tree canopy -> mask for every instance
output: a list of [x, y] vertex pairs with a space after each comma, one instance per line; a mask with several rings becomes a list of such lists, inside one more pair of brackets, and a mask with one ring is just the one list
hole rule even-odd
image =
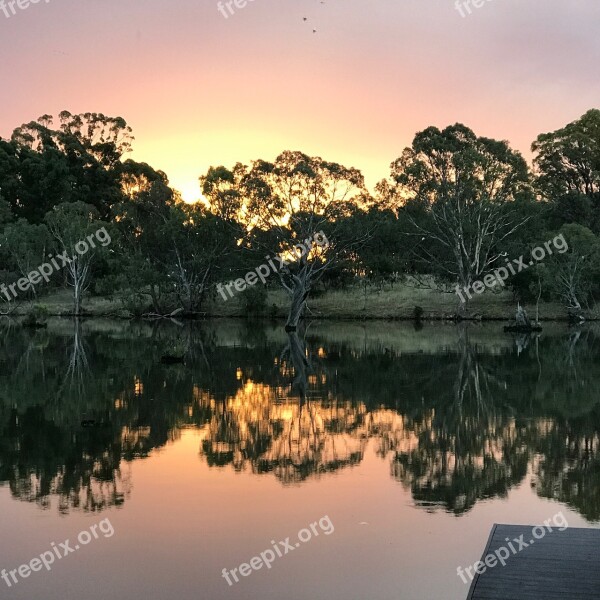
[[[126, 157], [135, 138], [125, 119], [98, 113], [46, 115], [17, 127], [9, 139], [0, 139], [0, 255], [4, 280], [22, 277], [49, 253], [67, 249], [90, 234], [90, 227], [102, 226], [111, 232], [110, 250], [90, 254], [78, 264], [85, 273], [73, 305], [80, 308], [89, 293], [119, 297], [132, 315], [166, 315], [178, 310], [190, 315], [202, 314], [217, 301], [217, 287], [235, 281], [248, 292], [244, 306], [264, 302], [264, 297], [251, 291], [257, 285], [248, 274], [269, 260], [281, 263], [264, 278], [267, 288], [281, 287], [288, 296], [288, 327], [293, 330], [306, 313], [311, 296], [328, 287], [391, 285], [401, 279], [451, 292], [455, 286], [468, 287], [539, 244], [561, 234], [572, 239], [572, 250], [509, 280], [517, 299], [525, 300], [536, 294], [562, 302], [566, 311], [593, 306], [598, 300], [597, 244], [600, 233], [600, 110], [594, 109], [556, 131], [540, 134], [531, 146], [535, 156], [531, 167], [506, 141], [481, 137], [463, 124], [424, 128], [391, 164], [390, 177], [378, 183], [371, 194], [359, 169], [290, 149], [275, 157], [210, 167], [198, 180], [204, 201], [186, 205], [161, 169]], [[30, 301], [62, 285], [73, 287], [74, 278], [63, 275], [25, 295]]]

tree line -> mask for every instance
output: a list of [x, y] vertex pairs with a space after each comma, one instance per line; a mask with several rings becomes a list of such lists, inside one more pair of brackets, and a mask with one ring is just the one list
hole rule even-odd
[[[160, 169], [125, 158], [135, 138], [125, 119], [96, 113], [47, 115], [16, 128], [9, 139], [0, 139], [0, 282], [26, 278], [32, 270], [104, 226], [112, 243], [80, 256], [78, 268], [62, 271], [50, 285], [33, 286], [17, 300], [0, 295], [0, 311], [7, 315], [22, 302], [36, 301], [57, 286], [71, 289], [74, 315], [85, 313], [84, 298], [91, 293], [120, 299], [131, 315], [203, 314], [217, 299], [217, 285], [242, 279], [268, 256], [289, 256], [296, 245], [323, 232], [330, 242], [287, 262], [267, 283], [284, 289], [289, 299], [287, 329], [294, 330], [305, 313], [310, 293], [360, 284], [382, 286], [402, 282], [452, 293], [456, 286], [467, 287], [549, 239], [562, 234], [568, 243], [568, 252], [556, 253], [506, 282], [520, 303], [542, 298], [561, 302], [570, 316], [582, 317], [600, 298], [600, 110], [593, 109], [557, 131], [540, 134], [531, 146], [534, 156], [532, 166], [505, 141], [480, 137], [463, 124], [422, 130], [391, 164], [389, 177], [368, 191], [360, 170], [295, 151], [283, 151], [276, 159], [209, 168], [198, 180], [203, 199], [193, 204], [185, 203]], [[265, 303], [265, 286], [249, 285], [243, 296], [248, 309]], [[457, 316], [469, 314], [468, 303], [457, 302]]]

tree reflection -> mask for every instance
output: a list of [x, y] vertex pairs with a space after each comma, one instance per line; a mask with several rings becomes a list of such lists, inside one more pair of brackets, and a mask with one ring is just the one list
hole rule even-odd
[[561, 419], [554, 421], [545, 421], [536, 448], [536, 453], [533, 462], [535, 476], [533, 482], [539, 495], [568, 504], [589, 520], [600, 521], [600, 408], [596, 407], [592, 413], [584, 418], [579, 418], [568, 421]]
[[419, 442], [411, 448], [397, 450], [392, 465], [392, 475], [410, 488], [417, 504], [428, 508], [443, 507], [455, 513], [462, 513], [469, 509], [479, 500], [497, 496], [504, 497], [510, 488], [521, 481], [527, 473], [528, 453], [520, 428], [516, 426], [513, 416], [499, 409], [497, 400], [506, 382], [481, 362], [478, 350], [469, 341], [468, 330], [461, 330], [458, 342], [458, 363], [452, 366], [455, 376], [452, 385], [439, 386], [438, 396], [430, 401], [432, 407], [406, 424]]
[[30, 407], [22, 415], [13, 410], [2, 431], [0, 481], [7, 481], [14, 498], [36, 503], [43, 508], [49, 508], [51, 497], [58, 497], [58, 511], [65, 513], [74, 508], [89, 511], [97, 511], [122, 504], [130, 489], [129, 480], [120, 467], [121, 459], [118, 445], [113, 442], [111, 431], [97, 430], [70, 432], [48, 421], [40, 408]]
[[210, 423], [203, 432], [202, 452], [210, 466], [232, 464], [237, 471], [249, 469], [254, 473], [272, 472], [284, 484], [301, 482], [311, 476], [316, 476], [357, 464], [362, 460], [368, 437], [364, 434], [365, 406], [321, 397], [327, 380], [324, 371], [314, 369], [308, 358], [305, 343], [296, 333], [289, 333], [287, 345], [276, 362], [277, 369], [275, 385], [258, 384], [247, 380], [234, 396], [217, 406]]
[[[211, 466], [274, 476], [284, 485], [296, 484], [360, 464], [369, 444], [380, 459], [390, 461], [391, 475], [409, 489], [417, 505], [428, 510], [442, 509], [461, 515], [481, 500], [503, 496], [526, 478], [529, 465], [537, 494], [569, 504], [589, 519], [600, 519], [600, 408], [599, 337], [592, 328], [515, 343], [512, 338], [490, 339], [463, 328], [452, 330], [453, 340], [442, 348], [423, 348], [428, 329], [410, 333], [412, 341], [402, 340], [403, 351], [362, 338], [344, 340], [318, 335], [276, 334], [267, 328], [257, 330], [236, 324], [202, 325], [174, 324], [82, 325], [60, 322], [45, 331], [30, 332], [4, 324], [0, 356], [0, 482], [7, 482], [14, 497], [46, 507], [56, 503], [60, 510], [100, 510], [124, 503], [131, 489], [126, 462], [147, 457], [156, 449], [178, 439], [183, 427], [197, 427], [201, 436], [201, 457]], [[186, 365], [163, 366], [159, 358], [175, 343], [185, 348]]]

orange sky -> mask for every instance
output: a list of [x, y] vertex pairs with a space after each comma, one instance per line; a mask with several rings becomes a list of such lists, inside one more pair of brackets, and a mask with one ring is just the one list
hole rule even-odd
[[525, 154], [538, 132], [553, 130], [600, 103], [600, 38], [597, 34], [600, 6], [598, 0], [490, 0], [463, 19], [451, 0], [324, 0], [254, 0], [225, 20], [213, 0], [52, 0], [35, 4], [7, 18], [0, 12], [1, 89], [0, 136], [8, 137], [14, 127], [45, 113], [97, 111], [125, 117], [136, 135], [132, 157], [163, 170], [188, 201], [199, 197], [197, 178], [212, 165], [273, 158], [283, 149], [296, 149], [362, 169], [370, 186], [388, 174], [388, 165], [409, 144], [415, 132], [433, 124], [441, 127], [460, 120], [482, 135], [506, 139]]

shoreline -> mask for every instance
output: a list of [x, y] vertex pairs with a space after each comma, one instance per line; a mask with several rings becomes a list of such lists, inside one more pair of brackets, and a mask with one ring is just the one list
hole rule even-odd
[[[434, 322], [449, 323], [472, 322], [495, 322], [508, 324], [514, 322], [517, 303], [510, 292], [488, 294], [477, 297], [469, 306], [468, 314], [459, 316], [457, 303], [451, 294], [430, 290], [419, 289], [408, 286], [396, 285], [392, 288], [366, 290], [357, 286], [341, 290], [317, 291], [309, 300], [305, 321], [349, 322]], [[36, 305], [42, 306], [47, 317], [86, 318], [109, 318], [119, 320], [140, 320], [149, 321], [173, 318], [181, 320], [216, 320], [227, 319], [280, 322], [286, 320], [289, 300], [281, 290], [267, 290], [266, 297], [260, 306], [244, 307], [242, 298], [235, 298], [227, 302], [207, 301], [205, 310], [193, 314], [178, 312], [158, 316], [149, 308], [136, 314], [127, 309], [120, 297], [86, 296], [80, 315], [74, 314], [72, 301], [68, 292], [61, 290], [46, 295], [36, 300], [24, 302], [9, 315], [2, 316], [18, 318], [25, 316]], [[536, 304], [524, 302], [523, 306], [532, 322], [578, 323], [570, 319], [566, 309], [559, 304], [551, 302]], [[586, 322], [600, 321], [600, 305], [583, 312]]]
[[[190, 322], [235, 320], [240, 321], [251, 321], [263, 323], [285, 323], [285, 317], [271, 317], [263, 315], [234, 315], [212, 314], [203, 313], [153, 316], [139, 316], [89, 311], [83, 314], [64, 312], [56, 313], [50, 312], [45, 316], [52, 318], [78, 319], [82, 320], [101, 319], [120, 321], [141, 322], [151, 322], [165, 320], [177, 320]], [[349, 323], [364, 323], [368, 322], [385, 323], [391, 323], [398, 322], [424, 325], [430, 323], [456, 324], [465, 323], [514, 323], [514, 319], [494, 316], [461, 317], [431, 316], [419, 319], [407, 316], [385, 317], [373, 316], [311, 315], [301, 320], [306, 322]], [[538, 323], [562, 323], [570, 325], [579, 325], [600, 322], [600, 317], [587, 317], [581, 321], [575, 321], [566, 317], [556, 317], [540, 318]], [[8, 315], [0, 315], [0, 317], [8, 319], [22, 319], [26, 317], [26, 312], [16, 311]]]

